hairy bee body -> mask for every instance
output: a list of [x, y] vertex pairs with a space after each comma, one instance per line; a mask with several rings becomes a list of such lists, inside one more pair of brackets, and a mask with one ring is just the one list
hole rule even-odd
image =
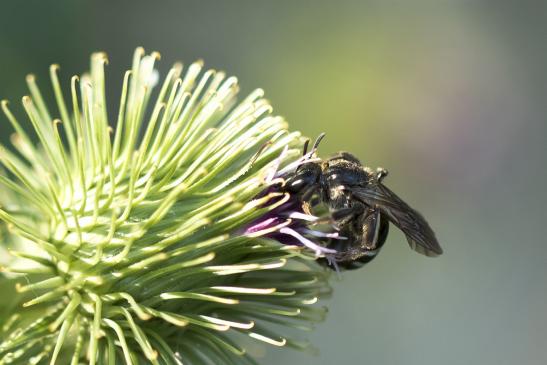
[[387, 174], [386, 170], [379, 168], [375, 171], [362, 165], [356, 157], [347, 152], [341, 152], [326, 160], [305, 162], [286, 180], [285, 189], [290, 193], [298, 195], [303, 205], [314, 206], [318, 199], [328, 207], [331, 221], [344, 239], [330, 239], [327, 243], [327, 247], [336, 250], [336, 254], [319, 261], [333, 268], [354, 269], [359, 268], [376, 257], [387, 238], [390, 222], [404, 233], [411, 248], [427, 256], [436, 256], [441, 254], [442, 250], [431, 228], [421, 214], [412, 208], [385, 186], [382, 182]]

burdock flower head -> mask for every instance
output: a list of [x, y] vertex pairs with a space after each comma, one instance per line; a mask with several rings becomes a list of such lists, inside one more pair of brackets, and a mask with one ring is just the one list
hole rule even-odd
[[213, 70], [203, 71], [201, 61], [190, 65], [183, 74], [183, 65], [176, 64], [168, 73], [158, 92], [154, 90], [159, 78], [154, 66], [159, 54], [144, 55], [143, 49], [136, 49], [131, 70], [125, 74], [118, 113], [108, 114], [104, 79], [105, 53], [93, 54], [90, 73], [71, 79], [69, 99], [63, 91], [54, 64], [50, 70], [55, 109], [49, 109], [32, 75], [27, 78], [30, 94], [21, 100], [32, 129], [25, 126], [4, 100], [1, 106], [15, 133], [11, 136], [12, 147], [1, 147], [0, 194], [4, 275], [0, 283], [14, 283], [17, 290], [11, 314], [0, 317], [0, 364], [143, 364], [228, 364], [254, 362], [246, 350], [256, 341], [305, 349], [308, 344], [288, 338], [289, 327], [307, 329], [323, 318], [326, 310], [315, 303], [329, 291], [325, 272], [314, 260], [330, 253], [313, 236], [326, 236], [309, 228], [317, 218], [305, 212], [297, 198], [282, 191], [284, 178], [314, 153], [301, 156], [304, 139], [298, 132], [288, 132], [285, 120], [273, 115], [261, 89], [255, 91], [238, 104], [234, 101], [238, 90], [237, 79]]

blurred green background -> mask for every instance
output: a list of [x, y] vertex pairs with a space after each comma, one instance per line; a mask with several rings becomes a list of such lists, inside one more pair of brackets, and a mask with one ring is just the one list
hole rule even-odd
[[[202, 57], [208, 66], [239, 76], [243, 95], [257, 87], [264, 88], [276, 111], [288, 119], [292, 127], [313, 138], [323, 131], [328, 134], [319, 151], [324, 156], [341, 149], [352, 151], [369, 165], [386, 167], [391, 173], [386, 183], [425, 215], [435, 229], [446, 254], [431, 260], [411, 252], [400, 233], [394, 230], [379, 258], [362, 270], [344, 273], [342, 280], [334, 280], [335, 294], [328, 304], [331, 310], [327, 321], [309, 336], [322, 352], [316, 357], [288, 350], [266, 349], [264, 364], [532, 364], [547, 364], [547, 244], [546, 240], [547, 172], [547, 7], [545, 2], [473, 1], [148, 1], [3, 1], [0, 16], [0, 97], [16, 102], [26, 92], [24, 78], [27, 72], [35, 72], [40, 80], [46, 79], [49, 64], [59, 62], [64, 79], [87, 68], [90, 52], [104, 49], [109, 55], [108, 78], [110, 95], [118, 95], [122, 77], [136, 45], [161, 52], [164, 72], [176, 59], [186, 63]], [[5, 143], [9, 134], [7, 122], [2, 116], [1, 138]]]

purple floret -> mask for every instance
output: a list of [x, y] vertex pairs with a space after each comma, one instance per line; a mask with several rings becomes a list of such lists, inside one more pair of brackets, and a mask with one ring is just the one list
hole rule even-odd
[[[311, 157], [306, 155], [279, 171], [275, 171], [270, 173], [266, 180], [270, 185], [257, 198], [263, 197], [273, 193], [275, 195], [263, 206], [279, 205], [263, 216], [253, 222], [244, 230], [243, 234], [247, 235], [268, 237], [286, 245], [293, 245], [306, 247], [314, 252], [317, 257], [327, 257], [327, 260], [338, 251], [324, 247], [331, 239], [346, 239], [343, 237], [339, 236], [337, 232], [325, 232], [314, 229], [314, 224], [321, 218], [305, 212], [303, 203], [298, 195], [291, 195], [283, 190], [283, 186], [285, 178], [296, 169], [299, 165], [305, 161], [309, 162]], [[278, 168], [276, 163], [275, 170]]]

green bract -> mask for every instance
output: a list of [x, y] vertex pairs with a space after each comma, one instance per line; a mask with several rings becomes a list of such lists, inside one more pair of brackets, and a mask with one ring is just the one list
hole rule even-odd
[[136, 49], [131, 70], [125, 74], [117, 121], [107, 113], [104, 80], [105, 54], [93, 54], [90, 74], [72, 78], [69, 103], [65, 101], [55, 65], [50, 68], [55, 110], [48, 109], [32, 75], [27, 78], [31, 96], [23, 97], [23, 105], [33, 130], [30, 136], [3, 100], [1, 107], [15, 131], [12, 137], [13, 148], [1, 147], [0, 156], [4, 169], [0, 174], [0, 217], [3, 222], [3, 247], [10, 247], [10, 259], [4, 259], [6, 276], [0, 279], [0, 287], [9, 289], [16, 284], [18, 294], [9, 297], [13, 304], [0, 320], [0, 364], [141, 364], [237, 364], [254, 361], [245, 352], [255, 339], [275, 346], [307, 347], [284, 336], [288, 327], [305, 328], [324, 317], [324, 309], [312, 304], [329, 291], [325, 272], [317, 266], [312, 255], [297, 245], [287, 245], [260, 234], [245, 234], [245, 227], [275, 209], [283, 200], [272, 199], [277, 193], [267, 191], [273, 171], [300, 158], [303, 140], [299, 133], [288, 131], [284, 119], [270, 115], [271, 107], [258, 89], [236, 105], [237, 79], [212, 70], [202, 72], [202, 63], [194, 63], [182, 74], [182, 65], [174, 65], [157, 93], [152, 92], [158, 77], [153, 65], [160, 55], [144, 55], [143, 49]]

